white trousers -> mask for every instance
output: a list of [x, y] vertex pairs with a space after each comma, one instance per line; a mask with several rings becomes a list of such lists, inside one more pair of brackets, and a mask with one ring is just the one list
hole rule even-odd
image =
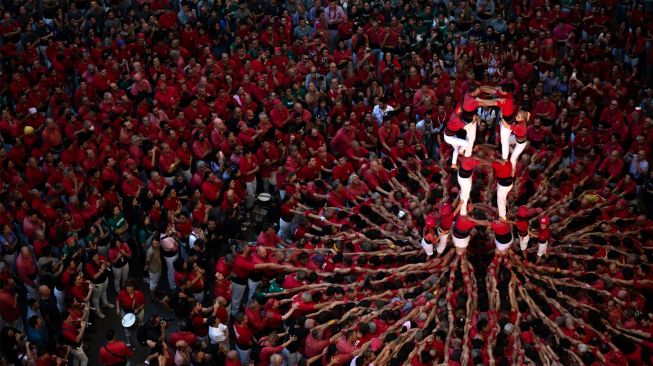
[[467, 143], [468, 141], [467, 147], [464, 154], [466, 157], [470, 157], [472, 154], [473, 149], [475, 142], [477, 125], [476, 122], [475, 122], [468, 124], [464, 127], [467, 132]]
[[526, 236], [522, 237], [521, 235], [519, 236], [520, 248], [523, 251], [527, 249], [528, 244], [530, 237], [528, 233]]
[[288, 237], [291, 225], [291, 222], [287, 222], [281, 218], [279, 220], [279, 229], [277, 235], [281, 238], [285, 240], [289, 238]]
[[128, 276], [129, 272], [129, 265], [128, 263], [123, 266], [119, 268], [113, 267], [112, 266], [112, 270], [114, 275], [114, 288], [117, 293], [121, 290]]
[[548, 242], [544, 242], [546, 243], [538, 243], [538, 247], [537, 256], [540, 257], [541, 257], [546, 253], [548, 245]]
[[517, 163], [519, 159], [520, 156], [525, 149], [527, 145], [527, 142], [519, 143], [515, 142], [515, 146], [510, 157], [510, 160], [512, 164], [513, 170], [516, 169]]
[[466, 178], [462, 178], [458, 175], [457, 180], [458, 178], [458, 182], [460, 189], [460, 198], [462, 202], [462, 206], [461, 209], [460, 214], [464, 216], [467, 215], [467, 204], [469, 200], [472, 186], [472, 177]]
[[259, 284], [260, 284], [260, 281], [254, 281], [250, 279], [248, 279], [247, 284], [248, 282], [247, 288], [248, 286], [248, 290], [247, 301], [249, 302], [253, 297]]
[[506, 218], [507, 204], [507, 197], [513, 186], [512, 184], [509, 186], [504, 186], [500, 184], [497, 184], [497, 204], [499, 215], [499, 217], [504, 219]]
[[88, 357], [82, 347], [78, 347], [80, 348], [72, 348], [70, 351], [70, 355], [74, 356], [73, 357], [73, 365], [78, 366], [87, 366], [89, 361]]
[[496, 250], [501, 253], [503, 254], [504, 253], [509, 249], [512, 243], [512, 241], [508, 243], [504, 244], [499, 242], [500, 241], [495, 240]]
[[253, 208], [256, 197], [257, 181], [255, 178], [254, 180], [250, 182], [246, 182], [246, 189], [247, 193], [246, 202], [246, 207], [249, 208]]
[[173, 265], [174, 263], [177, 259], [179, 255], [179, 253], [178, 252], [175, 256], [171, 257], [163, 256], [165, 260], [166, 264], [167, 272], [168, 283], [171, 291], [176, 289], [176, 285], [174, 279], [174, 269]]
[[453, 136], [449, 136], [445, 134], [444, 137], [444, 141], [449, 144], [453, 147], [452, 160], [452, 165], [453, 165], [457, 164], [457, 160], [459, 152], [466, 148], [467, 144], [468, 144], [467, 140], [463, 139]]
[[431, 243], [425, 242], [427, 241], [423, 238], [421, 241], [421, 246], [424, 250], [427, 255], [430, 256], [433, 254], [433, 244]]
[[500, 123], [500, 133], [501, 151], [501, 155], [503, 160], [507, 160], [509, 158], [510, 148], [510, 138], [512, 134], [512, 132], [509, 128], [505, 127], [503, 123]]
[[157, 272], [153, 272], [149, 271], [149, 280], [148, 278], [149, 288], [151, 292], [155, 291], [158, 286], [161, 276], [161, 271]]
[[447, 242], [449, 234], [449, 232], [442, 232], [438, 227], [438, 232], [439, 236], [440, 236], [438, 245], [436, 249], [438, 254], [444, 253], [443, 252], [446, 247]]
[[101, 313], [100, 300], [105, 305], [110, 304], [107, 298], [108, 277], [103, 283], [97, 284], [93, 284], [91, 301], [97, 313]]
[[64, 292], [59, 290], [55, 287], [53, 292], [56, 300], [57, 302], [57, 307], [61, 313], [65, 310], [65, 294]]
[[470, 238], [470, 236], [469, 235], [464, 238], [461, 239], [456, 237], [452, 235], [452, 239], [453, 243], [456, 248], [464, 249], [468, 246]]

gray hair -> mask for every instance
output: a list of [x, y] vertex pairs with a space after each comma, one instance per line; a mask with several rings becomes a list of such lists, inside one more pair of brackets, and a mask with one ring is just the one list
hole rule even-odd
[[311, 302], [312, 300], [312, 294], [310, 292], [306, 291], [301, 294], [301, 300], [304, 302]]

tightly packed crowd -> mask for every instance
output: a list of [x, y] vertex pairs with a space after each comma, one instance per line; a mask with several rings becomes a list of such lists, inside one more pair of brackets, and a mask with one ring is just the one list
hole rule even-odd
[[[0, 246], [0, 313], [2, 364], [44, 366], [140, 363], [133, 351], [144, 351], [148, 365], [415, 365], [653, 365], [653, 316], [650, 302], [653, 285], [653, 172], [649, 166], [653, 144], [653, 2], [637, 0], [406, 1], [234, 0], [29, 0], [1, 2], [0, 42]], [[98, 355], [87, 355], [84, 343], [95, 324], [113, 319], [125, 326], [109, 330]], [[170, 310], [175, 321], [152, 313], [153, 302]]]

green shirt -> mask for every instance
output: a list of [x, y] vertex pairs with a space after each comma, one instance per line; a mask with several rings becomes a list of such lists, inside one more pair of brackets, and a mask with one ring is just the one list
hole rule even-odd
[[116, 231], [117, 229], [122, 227], [126, 225], [127, 223], [122, 213], [121, 213], [117, 216], [113, 216], [108, 219], [108, 222], [109, 226], [112, 231]]

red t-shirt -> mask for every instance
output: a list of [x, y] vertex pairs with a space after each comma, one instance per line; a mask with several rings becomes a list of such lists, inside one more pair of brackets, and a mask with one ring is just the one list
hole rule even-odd
[[475, 223], [467, 218], [468, 217], [460, 215], [456, 218], [455, 225], [455, 230], [460, 233], [462, 234], [467, 233], [468, 235], [470, 231], [475, 227]]
[[123, 311], [127, 313], [132, 312], [140, 307], [145, 305], [145, 298], [143, 293], [138, 290], [134, 292], [133, 297], [129, 295], [129, 293], [125, 290], [121, 290], [117, 297], [117, 299]]
[[496, 235], [506, 235], [510, 233], [511, 232], [511, 228], [510, 224], [507, 223], [502, 221], [493, 221], [491, 224], [491, 228]]
[[98, 363], [101, 364], [113, 365], [122, 362], [131, 358], [134, 354], [132, 350], [126, 346], [125, 342], [119, 341], [111, 341], [104, 346], [100, 347]]
[[466, 157], [464, 156], [460, 158], [461, 162], [461, 169], [465, 171], [471, 171], [477, 166], [481, 165], [480, 161], [472, 157]]
[[249, 258], [246, 258], [241, 255], [236, 255], [234, 261], [233, 268], [232, 272], [234, 276], [239, 278], [244, 279], [248, 278], [250, 272], [254, 270], [254, 264], [252, 264]]
[[508, 178], [512, 177], [512, 165], [510, 161], [510, 160], [503, 161], [503, 162], [495, 160], [492, 164], [492, 167], [494, 171], [497, 178]]

